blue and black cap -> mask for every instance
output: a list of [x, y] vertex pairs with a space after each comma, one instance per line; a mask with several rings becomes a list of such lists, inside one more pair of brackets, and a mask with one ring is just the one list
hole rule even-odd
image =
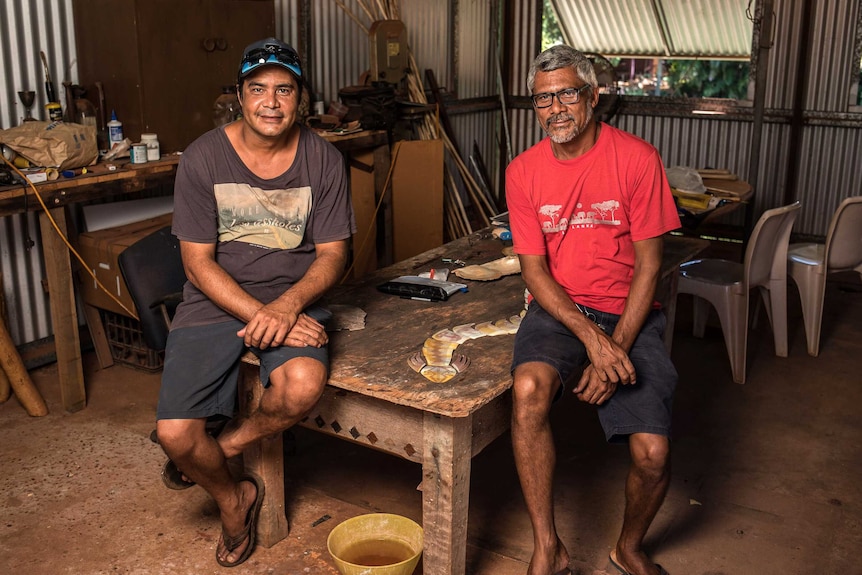
[[275, 38], [271, 37], [256, 42], [245, 48], [239, 68], [237, 83], [241, 83], [244, 78], [260, 67], [267, 65], [278, 65], [290, 71], [301, 84], [304, 79], [298, 54], [291, 46]]

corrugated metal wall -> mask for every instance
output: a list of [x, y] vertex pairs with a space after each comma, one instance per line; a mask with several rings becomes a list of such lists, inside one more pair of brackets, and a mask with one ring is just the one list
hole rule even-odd
[[[45, 89], [45, 74], [39, 51], [44, 51], [51, 75], [58, 97], [63, 98], [62, 81], [77, 81], [74, 33], [72, 19], [71, 0], [3, 0], [0, 4], [0, 60], [3, 72], [0, 82], [0, 128], [8, 128], [19, 124], [26, 112], [16, 92], [26, 90], [36, 91], [36, 99], [31, 114], [38, 119], [47, 119], [43, 106], [47, 103]], [[43, 288], [45, 277], [42, 262], [41, 244], [36, 214], [29, 214], [0, 218], [0, 271], [3, 283], [3, 294], [7, 302], [7, 324], [11, 335], [16, 344], [34, 341], [52, 334], [47, 296]]]

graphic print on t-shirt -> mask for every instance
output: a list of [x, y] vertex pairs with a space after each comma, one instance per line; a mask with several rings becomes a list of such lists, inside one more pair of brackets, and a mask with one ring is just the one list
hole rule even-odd
[[591, 210], [587, 211], [582, 210], [584, 204], [578, 203], [575, 211], [567, 216], [561, 216], [563, 205], [544, 205], [539, 209], [538, 213], [542, 229], [544, 234], [557, 233], [564, 233], [569, 229], [593, 228], [597, 225], [621, 225], [620, 220], [616, 219], [616, 213], [620, 206], [619, 201], [611, 199], [591, 204]]
[[240, 241], [268, 248], [285, 249], [292, 249], [301, 244], [312, 205], [311, 187], [304, 187], [274, 190], [262, 190], [247, 184], [224, 183], [213, 185], [218, 208], [219, 227], [218, 236], [219, 242]]

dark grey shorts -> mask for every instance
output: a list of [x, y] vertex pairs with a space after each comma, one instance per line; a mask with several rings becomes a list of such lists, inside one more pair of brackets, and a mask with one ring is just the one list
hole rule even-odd
[[[233, 416], [236, 410], [238, 377], [241, 357], [248, 349], [260, 358], [260, 379], [264, 386], [268, 386], [270, 374], [281, 365], [296, 357], [310, 357], [319, 361], [329, 368], [328, 348], [282, 346], [263, 350], [245, 347], [243, 339], [235, 335], [245, 324], [237, 319], [212, 325], [178, 328], [171, 331], [168, 338], [157, 410], [157, 419], [190, 419], [205, 418], [215, 415]], [[329, 311], [318, 308], [312, 308], [304, 312], [323, 324]]]
[[[662, 310], [652, 310], [628, 355], [636, 371], [637, 383], [630, 385], [618, 385], [612, 397], [597, 409], [607, 442], [625, 442], [630, 434], [642, 432], [670, 436], [673, 395], [677, 381], [677, 372], [664, 345], [663, 336], [666, 319]], [[568, 329], [549, 314], [534, 299], [521, 323], [515, 338], [512, 367], [512, 373], [518, 365], [529, 362], [542, 362], [551, 366], [558, 372], [561, 383], [555, 399], [561, 397], [567, 381], [574, 376], [579, 377], [588, 360], [585, 347]], [[612, 334], [619, 319], [618, 315], [606, 313], [582, 306], [589, 318], [596, 322], [607, 334]]]

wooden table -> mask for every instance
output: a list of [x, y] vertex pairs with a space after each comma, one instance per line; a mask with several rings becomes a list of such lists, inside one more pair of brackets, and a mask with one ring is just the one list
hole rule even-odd
[[70, 204], [123, 195], [142, 190], [164, 183], [172, 183], [180, 156], [165, 156], [160, 161], [134, 165], [126, 160], [114, 163], [116, 170], [110, 172], [105, 164], [92, 167], [92, 172], [84, 175], [36, 184], [36, 188], [47, 209], [44, 209], [30, 186], [9, 186], [0, 188], [0, 217], [32, 211], [39, 211], [42, 248], [48, 287], [51, 318], [54, 335], [62, 403], [65, 411], [74, 412], [86, 407], [86, 399], [71, 259], [65, 240], [74, 230], [67, 220], [65, 207]]
[[[424, 572], [435, 575], [463, 575], [465, 568], [471, 458], [508, 429], [511, 415], [510, 372], [513, 335], [485, 337], [463, 343], [455, 350], [470, 357], [470, 367], [444, 384], [433, 383], [411, 369], [406, 362], [434, 332], [462, 324], [493, 321], [519, 314], [524, 308], [524, 283], [519, 273], [488, 282], [457, 280], [469, 285], [468, 293], [457, 293], [445, 302], [412, 301], [379, 292], [375, 286], [401, 275], [415, 275], [431, 268], [454, 267], [441, 258], [461, 259], [470, 264], [484, 263], [502, 257], [502, 243], [483, 230], [366, 276], [359, 285], [338, 289], [327, 301], [359, 307], [367, 313], [365, 330], [331, 333], [331, 375], [321, 400], [301, 426], [422, 464], [422, 523], [425, 531]], [[284, 512], [282, 437], [278, 434], [243, 454], [246, 468], [264, 477], [267, 492], [257, 532], [260, 543], [269, 547], [287, 535], [288, 527]], [[698, 253], [708, 242], [697, 238], [667, 237], [662, 275], [672, 302], [678, 265]], [[260, 388], [253, 360], [242, 368], [241, 396], [253, 404]]]
[[748, 182], [738, 179], [733, 180], [727, 179], [715, 179], [703, 177], [702, 181], [707, 190], [712, 192], [728, 201], [722, 205], [708, 210], [690, 210], [692, 217], [683, 219], [684, 230], [696, 232], [697, 228], [706, 223], [731, 213], [741, 208], [745, 210], [743, 229], [743, 240], [750, 233], [752, 221], [752, 202], [754, 194], [754, 190]]

